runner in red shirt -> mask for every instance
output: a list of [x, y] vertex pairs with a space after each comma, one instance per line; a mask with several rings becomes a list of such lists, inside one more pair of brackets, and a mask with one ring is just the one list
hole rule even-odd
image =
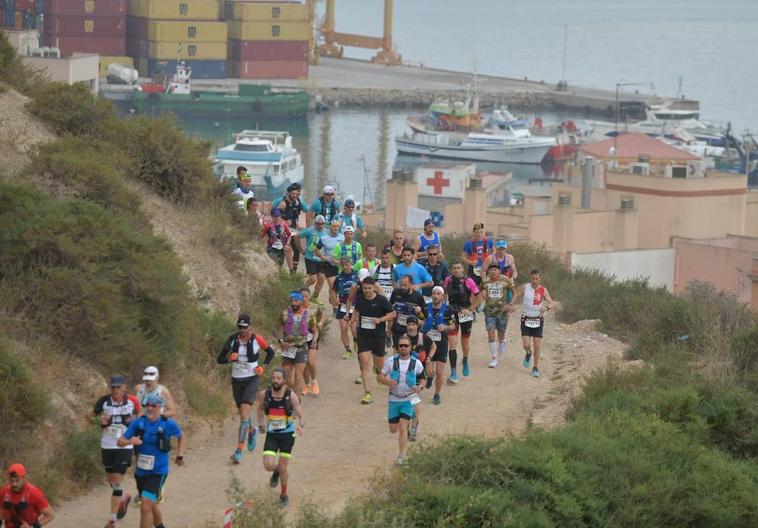
[[26, 469], [21, 463], [14, 463], [8, 468], [7, 473], [10, 483], [0, 489], [0, 503], [2, 520], [4, 520], [6, 528], [35, 528], [47, 525], [54, 519], [54, 513], [43, 492], [32, 484], [26, 481]]

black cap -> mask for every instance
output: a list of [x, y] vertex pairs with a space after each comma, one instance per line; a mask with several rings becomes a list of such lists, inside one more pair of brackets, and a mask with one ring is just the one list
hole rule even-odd
[[345, 206], [354, 206], [355, 204], [354, 200], [348, 198], [344, 203]]
[[112, 376], [111, 375], [109, 383], [110, 387], [117, 387], [126, 385], [126, 379], [123, 375], [117, 374]]
[[414, 315], [410, 315], [406, 317], [406, 323], [411, 323], [418, 324], [418, 318]]
[[300, 184], [298, 183], [293, 183], [287, 187], [287, 192], [291, 192], [297, 190], [301, 190], [302, 188]]
[[249, 327], [251, 324], [251, 319], [249, 315], [245, 314], [241, 314], [238, 318], [237, 322], [237, 326], [240, 327]]

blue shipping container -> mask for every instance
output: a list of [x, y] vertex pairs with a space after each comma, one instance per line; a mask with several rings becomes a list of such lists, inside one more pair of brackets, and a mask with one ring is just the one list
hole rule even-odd
[[35, 3], [35, 12], [38, 14], [42, 14], [44, 11], [44, 7], [45, 1], [43, 0], [36, 0]]
[[[226, 60], [189, 60], [185, 63], [192, 68], [192, 79], [221, 79], [226, 78]], [[147, 76], [152, 76], [158, 73], [164, 73], [170, 75], [175, 74], [177, 60], [168, 60], [148, 59], [148, 71]]]

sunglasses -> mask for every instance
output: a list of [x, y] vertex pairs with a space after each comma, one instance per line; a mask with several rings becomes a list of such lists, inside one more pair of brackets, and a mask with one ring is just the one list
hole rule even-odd
[[334, 196], [334, 193], [325, 193], [325, 196]]
[[161, 406], [157, 404], [152, 404], [148, 403], [144, 405], [144, 406], [148, 408], [157, 408]]
[[349, 206], [345, 206], [345, 208], [353, 208], [356, 206], [351, 206], [353, 205]]
[[436, 256], [439, 254], [437, 253], [427, 253], [428, 256]]
[[410, 348], [410, 344], [398, 344], [398, 348]]

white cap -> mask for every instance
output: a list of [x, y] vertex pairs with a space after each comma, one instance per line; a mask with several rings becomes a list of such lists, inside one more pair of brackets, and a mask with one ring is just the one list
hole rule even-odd
[[158, 379], [159, 375], [159, 371], [157, 367], [153, 366], [149, 366], [145, 368], [143, 378], [142, 376], [143, 381], [153, 381]]
[[322, 215], [320, 214], [314, 217], [314, 223], [320, 222], [325, 223], [325, 217]]
[[335, 188], [330, 185], [326, 185], [323, 189], [323, 194], [334, 194], [335, 192]]
[[443, 294], [445, 293], [444, 289], [440, 286], [436, 286], [432, 289], [432, 293], [437, 292]]
[[365, 278], [369, 276], [369, 270], [365, 268], [361, 268], [358, 273], [358, 276], [359, 282], [362, 282]]
[[355, 232], [355, 229], [353, 228], [354, 227], [349, 225], [344, 228], [344, 232]]

